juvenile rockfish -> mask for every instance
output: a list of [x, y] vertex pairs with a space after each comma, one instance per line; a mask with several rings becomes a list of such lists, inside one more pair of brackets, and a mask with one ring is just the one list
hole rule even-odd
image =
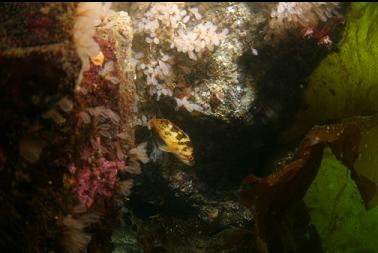
[[153, 119], [148, 122], [151, 127], [159, 136], [164, 143], [165, 144], [158, 146], [161, 150], [172, 153], [185, 164], [189, 166], [193, 166], [195, 162], [194, 159], [194, 152], [192, 144], [190, 139], [188, 135], [182, 130], [170, 121], [166, 119]]

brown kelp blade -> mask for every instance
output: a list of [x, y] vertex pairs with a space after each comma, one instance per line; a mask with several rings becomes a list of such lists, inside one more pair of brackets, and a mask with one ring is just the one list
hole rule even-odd
[[367, 208], [372, 207], [373, 203], [370, 201], [376, 196], [376, 185], [374, 181], [356, 171], [354, 167], [355, 162], [359, 155], [360, 147], [361, 134], [364, 127], [365, 119], [359, 118], [336, 124], [315, 127], [310, 130], [298, 148], [294, 156], [293, 160], [282, 167], [277, 169], [275, 173], [264, 178], [258, 178], [254, 176], [250, 176], [245, 179], [243, 183], [243, 189], [241, 192], [241, 199], [244, 205], [248, 207], [256, 215], [257, 225], [256, 231], [261, 238], [269, 245], [275, 244], [280, 236], [283, 220], [287, 218], [288, 214], [294, 206], [298, 206], [317, 174], [322, 158], [324, 148], [328, 145], [332, 150], [337, 158], [341, 161], [351, 170], [351, 174], [356, 183]]

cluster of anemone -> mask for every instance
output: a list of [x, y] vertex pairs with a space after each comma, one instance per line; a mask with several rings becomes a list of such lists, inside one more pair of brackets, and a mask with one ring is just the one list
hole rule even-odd
[[[157, 101], [162, 96], [177, 98], [181, 101], [182, 97], [178, 97], [175, 91], [175, 87], [184, 87], [189, 85], [186, 80], [192, 71], [192, 66], [197, 61], [203, 60], [205, 52], [211, 52], [225, 40], [228, 33], [227, 29], [222, 30], [210, 20], [206, 20], [197, 8], [184, 3], [152, 3], [145, 13], [134, 18], [133, 22], [136, 36], [140, 38], [142, 43], [147, 43], [141, 48], [136, 48], [134, 54], [134, 61], [138, 72], [143, 75], [137, 75], [142, 78], [147, 87], [151, 96], [156, 95]], [[183, 103], [177, 104], [180, 106], [185, 104], [184, 108], [189, 108], [190, 111], [196, 110], [203, 111], [203, 108], [193, 102], [187, 102], [183, 99]], [[190, 101], [191, 94], [189, 93], [184, 96]]]
[[76, 51], [82, 62], [81, 71], [77, 83], [81, 83], [83, 72], [88, 70], [90, 67], [90, 59], [97, 56], [101, 52], [99, 46], [93, 38], [95, 34], [97, 26], [105, 19], [109, 16], [115, 12], [110, 9], [112, 3], [90, 2], [79, 3], [76, 10], [75, 21], [73, 29], [73, 41], [75, 45]]
[[297, 31], [307, 27], [317, 28], [320, 23], [324, 23], [329, 19], [340, 16], [339, 11], [339, 3], [337, 2], [279, 2], [275, 8], [273, 8], [270, 14], [270, 20], [267, 29], [267, 33], [265, 37], [266, 40], [276, 42], [286, 37], [290, 31]]

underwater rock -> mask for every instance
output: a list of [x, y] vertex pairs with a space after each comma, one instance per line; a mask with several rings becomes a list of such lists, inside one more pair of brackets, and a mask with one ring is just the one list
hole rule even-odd
[[[50, 107], [58, 98], [56, 96], [67, 94], [74, 84], [80, 69], [80, 61], [71, 42], [71, 34], [74, 26], [76, 3], [2, 3], [0, 6], [1, 17], [0, 34], [0, 63], [6, 67], [9, 72], [13, 66], [12, 62], [17, 62], [21, 65], [16, 66], [14, 71], [22, 69], [18, 74], [20, 79], [27, 79], [31, 75], [36, 75], [35, 81], [46, 82], [57, 83], [58, 91], [49, 104]], [[14, 78], [13, 74], [3, 78], [4, 83], [15, 82], [8, 78]], [[37, 102], [44, 99], [38, 98]]]
[[[98, 47], [98, 55], [91, 57], [87, 67], [83, 64], [80, 76], [75, 91], [75, 98], [79, 105], [75, 112], [76, 118], [75, 132], [77, 144], [75, 148], [78, 157], [72, 163], [75, 169], [70, 171], [71, 176], [76, 177], [77, 184], [74, 190], [78, 195], [80, 201], [89, 207], [94, 204], [96, 195], [101, 195], [108, 198], [112, 197], [114, 190], [117, 186], [118, 191], [114, 199], [120, 206], [130, 193], [132, 182], [123, 181], [125, 173], [134, 174], [140, 174], [140, 166], [137, 161], [141, 156], [126, 153], [135, 146], [134, 130], [135, 124], [136, 92], [133, 80], [133, 70], [130, 66], [131, 50], [131, 43], [133, 35], [129, 16], [124, 12], [111, 13], [95, 28], [93, 41]], [[101, 180], [93, 179], [94, 175]], [[77, 49], [82, 52], [82, 49]]]
[[[101, 217], [112, 220], [104, 210], [104, 201], [113, 195], [113, 188], [118, 186], [117, 170], [124, 169], [125, 152], [134, 146], [135, 87], [132, 81], [134, 75], [129, 65], [132, 31], [127, 13], [117, 13], [114, 18], [103, 19], [96, 27], [94, 39], [99, 45], [103, 56], [93, 60], [90, 67], [79, 82], [80, 68], [80, 59], [77, 54], [77, 44], [74, 44], [71, 37], [77, 20], [77, 4], [28, 4], [20, 3], [13, 6], [5, 3], [0, 7], [15, 16], [0, 26], [4, 41], [0, 53], [1, 70], [4, 77], [1, 83], [1, 98], [5, 105], [1, 109], [4, 120], [1, 124], [1, 129], [8, 129], [1, 139], [1, 146], [6, 147], [2, 175], [1, 185], [4, 192], [1, 197], [7, 208], [1, 211], [9, 214], [2, 216], [10, 219], [0, 219], [1, 227], [12, 227], [3, 238], [0, 242], [1, 248], [9, 252], [24, 252], [20, 247], [25, 247], [31, 252], [56, 250], [60, 251], [79, 252], [86, 250], [89, 242], [99, 248], [109, 250], [108, 244], [102, 241], [112, 231], [101, 223], [97, 224]], [[42, 29], [41, 33], [35, 31], [30, 19], [20, 28], [18, 36], [13, 35], [13, 25], [22, 20], [22, 16], [14, 12], [40, 15], [61, 29], [56, 30], [46, 25], [47, 34], [43, 33], [44, 25], [40, 24], [36, 29]], [[80, 223], [86, 217], [97, 216], [92, 222], [102, 229], [83, 230], [88, 226]], [[75, 212], [74, 207], [79, 200], [86, 203], [90, 210], [85, 209], [86, 214]], [[113, 200], [123, 204], [127, 198], [127, 189], [114, 195]], [[77, 224], [64, 222], [72, 215], [77, 219]], [[26, 231], [34, 236], [22, 236], [18, 241], [14, 240]], [[36, 243], [41, 237], [53, 239], [42, 243]], [[86, 192], [86, 186], [93, 186], [92, 192]], [[102, 159], [94, 154], [95, 149], [101, 153]], [[20, 151], [12, 144], [20, 142]], [[86, 172], [93, 167], [93, 173], [78, 173], [82, 171]], [[101, 242], [99, 246], [97, 234], [101, 234]], [[43, 143], [43, 149], [33, 143]], [[24, 136], [33, 140], [25, 143]], [[21, 224], [18, 220], [24, 220], [29, 225]], [[78, 186], [79, 177], [83, 185]], [[11, 207], [20, 203], [22, 207]], [[16, 40], [12, 44], [6, 40]], [[103, 68], [101, 61], [108, 67]], [[39, 224], [39, 228], [30, 231]], [[33, 164], [26, 164], [25, 160]]]
[[220, 228], [243, 227], [253, 224], [254, 219], [250, 212], [241, 205], [239, 204], [237, 199], [233, 199], [232, 194], [236, 195], [238, 192], [217, 192], [212, 194], [210, 189], [200, 182], [194, 172], [186, 172], [178, 168], [174, 170], [170, 169], [168, 171], [164, 169], [161, 175], [166, 181], [171, 195], [179, 202], [181, 201], [187, 205], [189, 209], [193, 210], [198, 218], [204, 222]]
[[[203, 116], [203, 118], [213, 117], [227, 122], [240, 120], [250, 124], [260, 121], [272, 121], [276, 123], [289, 118], [300, 104], [306, 77], [327, 53], [329, 49], [319, 47], [315, 42], [304, 39], [301, 29], [311, 26], [314, 30], [322, 28], [328, 21], [333, 24], [333, 18], [341, 16], [342, 11], [338, 4], [304, 4], [298, 3], [286, 7], [283, 19], [286, 25], [282, 26], [274, 26], [274, 33], [280, 34], [280, 39], [266, 35], [272, 33], [271, 22], [277, 17], [272, 14], [278, 8], [275, 4], [231, 3], [219, 3], [215, 4], [203, 3], [179, 3], [175, 4], [159, 3], [138, 3], [134, 4], [118, 4], [116, 8], [128, 10], [132, 18], [135, 31], [133, 47], [136, 72], [136, 82], [140, 103], [140, 111], [146, 114], [157, 114], [156, 107], [169, 107], [190, 112], [193, 117]], [[334, 24], [333, 30], [328, 32], [332, 39], [336, 39], [334, 35]], [[308, 23], [304, 22], [306, 14], [312, 17]]]
[[[179, 252], [192, 252], [199, 248], [206, 248], [210, 253], [218, 248], [222, 248], [222, 244], [229, 244], [223, 249], [231, 248], [239, 250], [250, 245], [251, 241], [245, 240], [246, 234], [250, 235], [249, 228], [253, 226], [254, 219], [249, 210], [238, 203], [238, 191], [220, 191], [214, 192], [199, 180], [194, 172], [183, 168], [184, 165], [156, 167], [156, 164], [147, 164], [142, 174], [135, 178], [135, 186], [130, 200], [127, 207], [129, 211], [123, 218], [127, 225], [116, 229], [113, 239], [118, 242], [115, 250], [128, 249], [134, 252], [135, 245], [130, 244], [129, 240], [123, 241], [118, 237], [120, 232], [131, 240], [137, 240], [145, 252], [154, 252], [158, 249]], [[229, 242], [219, 239], [223, 234], [227, 234], [231, 237]], [[242, 245], [232, 244], [233, 240], [238, 241], [243, 241]], [[131, 225], [133, 229], [129, 230]]]
[[[197, 111], [205, 115], [212, 115], [225, 119], [233, 117], [238, 118], [247, 111], [251, 99], [243, 99], [244, 104], [239, 104], [240, 99], [252, 88], [246, 84], [245, 78], [238, 80], [240, 72], [237, 61], [245, 48], [238, 41], [241, 35], [236, 31], [231, 35], [227, 24], [217, 22], [227, 15], [223, 10], [227, 4], [214, 4], [216, 11], [205, 4], [193, 4], [141, 3], [123, 6], [131, 13], [135, 30], [135, 37], [133, 45], [135, 65], [137, 73], [136, 80], [141, 108], [146, 107], [147, 112], [164, 103], [159, 103], [161, 97], [173, 107], [181, 107], [190, 112]], [[247, 22], [245, 16], [239, 16], [242, 23], [238, 26], [249, 27], [246, 23], [252, 19], [249, 15]], [[243, 4], [236, 4], [233, 8], [237, 7], [243, 11], [248, 12]], [[248, 96], [253, 96], [253, 92], [249, 92]]]
[[[80, 106], [84, 111], [88, 108], [95, 108], [89, 110], [88, 114], [97, 115], [102, 115], [111, 119], [115, 124], [116, 132], [111, 134], [111, 138], [121, 133], [127, 136], [126, 141], [128, 145], [134, 146], [134, 123], [136, 103], [136, 92], [133, 80], [134, 74], [132, 69], [129, 64], [131, 56], [131, 43], [133, 36], [130, 24], [130, 19], [126, 12], [120, 12], [109, 17], [107, 21], [97, 27], [94, 39], [98, 44], [103, 58], [100, 64], [91, 63], [90, 68], [83, 72], [83, 77], [81, 81], [76, 87], [76, 98], [79, 102]], [[106, 129], [111, 132], [111, 129]]]
[[[246, 5], [242, 3], [192, 4], [141, 3], [126, 6], [131, 14], [136, 32], [133, 46], [137, 75], [136, 80], [142, 109], [150, 110], [166, 104], [177, 109], [181, 107], [190, 112], [199, 112], [199, 115], [211, 116], [225, 120], [238, 119], [243, 118], [247, 114], [255, 95], [253, 79], [247, 70], [238, 62], [243, 54], [251, 48], [246, 42], [254, 39], [253, 31], [262, 19], [254, 19]], [[158, 13], [163, 10], [167, 12], [164, 16]], [[157, 101], [151, 99], [152, 94]], [[162, 96], [163, 103], [159, 101]]]
[[69, 42], [74, 21], [74, 14], [78, 3], [2, 3], [0, 6], [1, 17], [0, 18], [0, 51], [8, 50], [18, 48], [36, 48], [38, 47], [42, 50], [55, 45]]

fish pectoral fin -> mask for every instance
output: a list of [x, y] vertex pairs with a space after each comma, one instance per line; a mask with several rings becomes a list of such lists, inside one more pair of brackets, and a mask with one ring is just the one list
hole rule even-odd
[[163, 144], [161, 144], [157, 147], [159, 147], [159, 149], [165, 152], [172, 152], [167, 145]]
[[164, 141], [159, 138], [156, 138], [154, 141], [154, 145], [160, 150], [166, 152], [171, 152], [168, 147], [165, 143]]

